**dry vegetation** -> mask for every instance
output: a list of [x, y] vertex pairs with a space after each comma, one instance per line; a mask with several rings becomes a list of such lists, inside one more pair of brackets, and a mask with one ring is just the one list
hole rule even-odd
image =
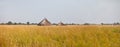
[[25, 25], [27, 26], [17, 25], [0, 25], [0, 47], [120, 47], [120, 26], [41, 26], [27, 25], [29, 26]]

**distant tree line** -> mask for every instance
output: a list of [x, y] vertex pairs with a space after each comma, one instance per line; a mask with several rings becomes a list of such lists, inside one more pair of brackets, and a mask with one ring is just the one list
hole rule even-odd
[[[24, 23], [18, 22], [19, 23], [15, 22], [9, 21], [6, 23], [0, 23], [0, 25], [37, 25], [39, 23], [32, 23], [28, 22]], [[81, 24], [71, 23], [67, 23], [64, 25], [97, 25], [99, 24], [95, 24], [87, 23]], [[99, 25], [120, 25], [120, 23], [118, 22], [116, 22], [111, 24], [109, 23], [102, 23]], [[57, 23], [53, 23], [52, 25], [57, 25]]]
[[37, 25], [37, 23], [32, 23], [28, 22], [24, 23], [18, 22], [19, 23], [15, 22], [9, 21], [6, 23], [0, 23], [0, 25]]
[[101, 25], [120, 25], [120, 23], [118, 22], [116, 22], [111, 24], [107, 23], [101, 23]]

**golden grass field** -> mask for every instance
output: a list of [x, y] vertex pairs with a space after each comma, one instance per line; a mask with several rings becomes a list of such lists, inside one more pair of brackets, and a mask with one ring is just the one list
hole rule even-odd
[[0, 47], [120, 47], [120, 26], [118, 25], [114, 26], [110, 25], [89, 25], [83, 26], [85, 25], [75, 26], [44, 26], [28, 25], [0, 25]]

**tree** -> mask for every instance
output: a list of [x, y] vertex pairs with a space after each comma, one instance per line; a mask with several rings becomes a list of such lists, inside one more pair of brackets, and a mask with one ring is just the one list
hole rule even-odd
[[101, 23], [101, 25], [104, 25], [104, 23]]
[[1, 25], [4, 25], [6, 23], [1, 23]]
[[9, 25], [13, 24], [10, 20], [7, 24]]
[[14, 24], [15, 25], [17, 25], [16, 21]]
[[84, 23], [84, 25], [91, 25], [88, 23]]
[[119, 25], [120, 23], [118, 22], [115, 24]]
[[21, 25], [23, 23], [20, 22], [17, 24]]
[[117, 23], [114, 23], [114, 25], [119, 25], [120, 23], [119, 22], [115, 22]]
[[31, 22], [27, 22], [27, 25], [31, 24], [29, 23]]

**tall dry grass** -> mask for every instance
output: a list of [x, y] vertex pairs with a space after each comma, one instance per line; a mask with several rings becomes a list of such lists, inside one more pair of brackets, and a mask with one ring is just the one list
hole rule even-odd
[[26, 26], [18, 25], [20, 26], [16, 25], [17, 26], [13, 25], [0, 25], [0, 47], [120, 47], [120, 26], [31, 26], [33, 25]]

